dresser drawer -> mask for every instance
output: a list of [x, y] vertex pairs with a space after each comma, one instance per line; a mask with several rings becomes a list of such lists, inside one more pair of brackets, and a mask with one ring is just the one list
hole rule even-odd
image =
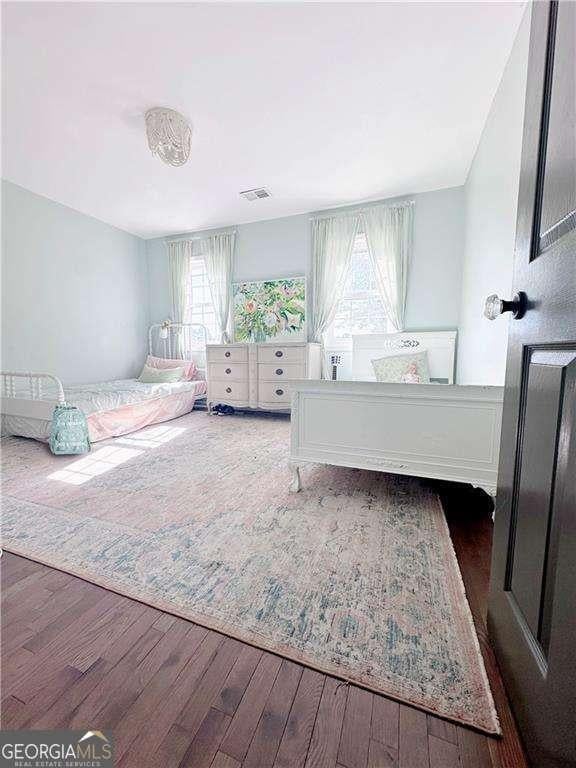
[[216, 380], [223, 381], [227, 380], [248, 382], [248, 363], [217, 363], [211, 362], [208, 366], [208, 377], [210, 381]]
[[289, 384], [285, 382], [280, 382], [276, 383], [270, 382], [260, 382], [258, 390], [258, 399], [260, 405], [271, 405], [275, 404], [284, 407], [289, 408], [291, 404], [291, 388]]
[[261, 363], [272, 363], [289, 362], [304, 363], [305, 359], [306, 350], [305, 346], [261, 345], [258, 349], [258, 361]]
[[305, 366], [300, 363], [285, 363], [281, 361], [275, 364], [265, 363], [260, 363], [258, 367], [258, 376], [260, 381], [275, 381], [301, 379], [305, 377]]
[[241, 401], [248, 402], [248, 383], [232, 381], [228, 383], [224, 381], [211, 381], [209, 385], [208, 397], [210, 401], [215, 402]]
[[207, 359], [208, 363], [247, 362], [248, 358], [248, 351], [246, 345], [214, 346], [207, 345]]

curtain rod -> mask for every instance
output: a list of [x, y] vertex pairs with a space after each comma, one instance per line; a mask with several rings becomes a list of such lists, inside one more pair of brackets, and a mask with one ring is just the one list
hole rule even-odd
[[212, 231], [212, 234], [194, 234], [186, 236], [166, 236], [164, 239], [165, 243], [177, 242], [194, 241], [207, 239], [216, 235], [229, 234], [237, 234], [237, 230], [236, 229], [232, 230], [219, 230]]
[[339, 209], [333, 209], [329, 212], [316, 214], [309, 217], [310, 221], [350, 216], [356, 216], [374, 208], [405, 208], [414, 206], [415, 202], [414, 200], [407, 201], [396, 203], [375, 203], [372, 205], [366, 204], [361, 207], [350, 210], [343, 210], [339, 212]]

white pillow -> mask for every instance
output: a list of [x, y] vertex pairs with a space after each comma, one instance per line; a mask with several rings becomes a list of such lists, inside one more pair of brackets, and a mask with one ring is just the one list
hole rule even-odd
[[139, 382], [152, 384], [161, 383], [173, 383], [186, 380], [186, 367], [180, 367], [165, 369], [156, 368], [145, 364], [140, 375]]
[[377, 359], [371, 361], [377, 381], [391, 383], [430, 383], [428, 360], [427, 352], [415, 353], [389, 356]]

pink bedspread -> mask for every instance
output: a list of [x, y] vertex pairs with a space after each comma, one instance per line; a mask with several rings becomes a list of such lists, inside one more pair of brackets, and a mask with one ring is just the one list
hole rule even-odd
[[206, 392], [206, 381], [196, 381], [193, 389], [166, 395], [166, 393], [157, 397], [133, 404], [126, 405], [110, 410], [106, 410], [93, 413], [87, 416], [90, 440], [94, 442], [127, 434], [153, 424], [170, 420], [183, 415], [191, 411], [197, 398]]

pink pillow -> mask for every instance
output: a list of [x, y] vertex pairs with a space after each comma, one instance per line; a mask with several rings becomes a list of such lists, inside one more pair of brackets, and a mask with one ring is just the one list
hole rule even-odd
[[153, 368], [162, 369], [184, 368], [184, 376], [183, 380], [192, 381], [197, 373], [197, 368], [196, 363], [192, 360], [182, 360], [161, 358], [150, 355], [148, 355], [146, 361], [146, 365]]

